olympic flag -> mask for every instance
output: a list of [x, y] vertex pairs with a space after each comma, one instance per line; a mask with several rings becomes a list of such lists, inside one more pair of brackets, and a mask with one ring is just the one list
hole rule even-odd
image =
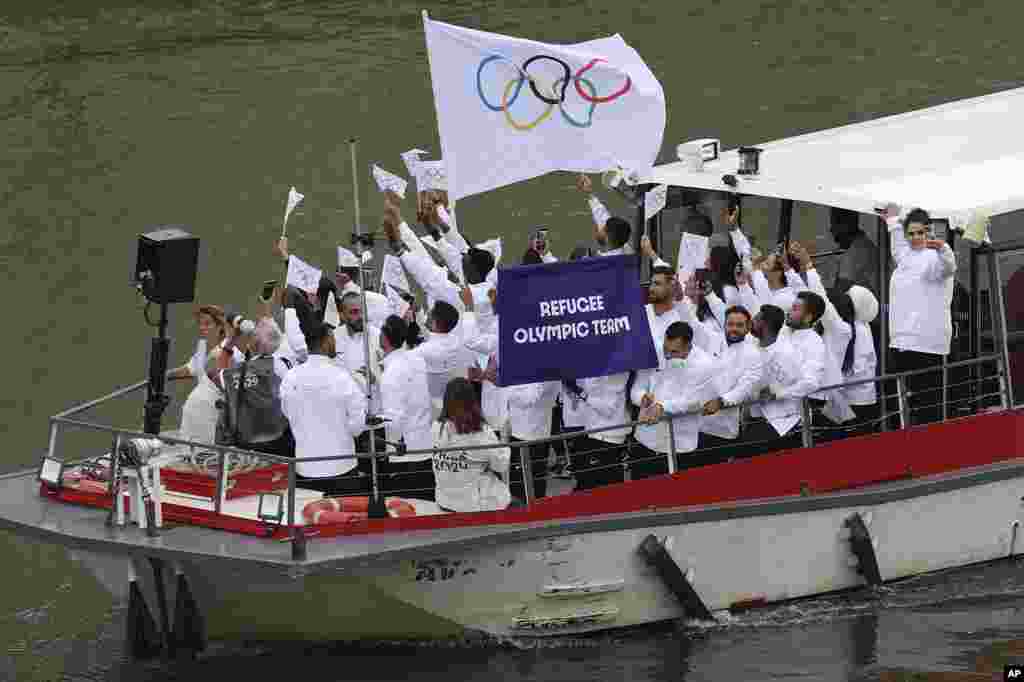
[[458, 199], [557, 171], [597, 173], [618, 167], [648, 177], [661, 145], [666, 119], [664, 90], [637, 52], [618, 35], [571, 45], [556, 45], [469, 29], [429, 19], [424, 12], [424, 25], [449, 198]]

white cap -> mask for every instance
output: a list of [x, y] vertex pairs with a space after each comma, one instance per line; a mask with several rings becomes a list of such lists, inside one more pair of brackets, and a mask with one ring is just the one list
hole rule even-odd
[[338, 262], [338, 268], [354, 268], [359, 266], [359, 261], [353, 252], [341, 246], [337, 246]]

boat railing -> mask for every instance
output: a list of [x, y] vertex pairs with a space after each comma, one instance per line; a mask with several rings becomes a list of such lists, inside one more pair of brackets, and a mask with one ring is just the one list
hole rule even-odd
[[[881, 387], [878, 397], [879, 415], [867, 421], [858, 421], [849, 426], [838, 425], [818, 426], [815, 421], [811, 397], [800, 398], [801, 445], [809, 448], [819, 442], [816, 434], [828, 431], [832, 435], [874, 432], [889, 427], [903, 429], [913, 425], [915, 412], [941, 407], [943, 420], [950, 417], [950, 405], [971, 402], [978, 404], [974, 413], [989, 408], [1001, 410], [1013, 407], [1004, 355], [997, 353], [931, 368], [884, 375], [823, 387], [814, 393], [818, 395], [834, 390], [872, 383]], [[117, 390], [105, 396], [73, 407], [50, 418], [49, 456], [55, 458], [61, 428], [71, 428], [109, 434], [113, 439], [111, 453], [118, 453], [126, 439], [157, 439], [168, 446], [186, 446], [192, 453], [205, 452], [216, 457], [216, 483], [212, 500], [213, 510], [220, 514], [227, 499], [232, 457], [255, 458], [259, 463], [282, 464], [288, 467], [287, 501], [285, 505], [286, 522], [290, 528], [296, 526], [297, 465], [302, 463], [389, 457], [396, 454], [411, 455], [509, 448], [518, 449], [518, 463], [522, 470], [525, 505], [535, 502], [534, 483], [552, 476], [533, 477], [530, 454], [531, 446], [571, 441], [580, 437], [633, 428], [649, 422], [632, 421], [591, 429], [572, 431], [548, 437], [514, 442], [505, 437], [499, 445], [481, 445], [444, 448], [379, 452], [375, 455], [363, 452], [296, 458], [270, 454], [223, 445], [198, 442], [167, 435], [156, 436], [136, 430], [119, 428], [77, 418], [84, 411], [143, 389], [147, 383], [143, 381]], [[630, 464], [664, 458], [669, 474], [677, 472], [677, 454], [691, 455], [678, 451], [673, 421], [681, 417], [700, 415], [699, 410], [690, 413], [666, 414], [653, 423], [667, 423], [669, 452], [650, 457], [597, 466], [586, 469], [575, 469], [576, 474], [618, 467], [624, 469], [624, 480], [629, 480]], [[907, 387], [911, 379], [927, 373], [960, 369], [974, 370], [991, 362], [996, 370], [992, 375], [979, 377], [973, 370], [966, 380], [913, 392]], [[414, 497], [419, 490], [388, 487], [388, 495]], [[726, 407], [742, 409], [773, 402], [765, 399], [755, 399]], [[922, 394], [942, 390], [941, 398], [933, 403], [917, 403]], [[112, 455], [109, 492], [113, 494], [119, 458]], [[949, 399], [951, 389], [962, 386], [968, 394], [966, 398]], [[746, 445], [768, 444], [777, 439], [768, 439], [761, 443], [744, 441]], [[691, 454], [706, 453], [717, 448], [705, 448]], [[378, 480], [374, 480], [373, 490], [381, 490]], [[967, 414], [971, 410], [961, 410], [952, 416]], [[609, 449], [624, 447], [616, 442]], [[65, 462], [70, 466], [81, 460]]]

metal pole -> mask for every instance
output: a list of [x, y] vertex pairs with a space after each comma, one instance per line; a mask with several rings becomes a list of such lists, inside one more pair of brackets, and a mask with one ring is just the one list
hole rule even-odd
[[[357, 169], [357, 138], [350, 138], [350, 147], [355, 217], [355, 231], [357, 256], [359, 260], [359, 279], [361, 306], [361, 312], [364, 329], [364, 352], [366, 375], [367, 416], [372, 415], [373, 376], [371, 362], [369, 335], [369, 320], [366, 295], [365, 271], [363, 257], [367, 249], [362, 239], [363, 235], [359, 199], [359, 187]], [[376, 455], [375, 428], [371, 427], [368, 432], [369, 450], [371, 461], [372, 499], [376, 502], [380, 502], [378, 463]]]
[[674, 430], [673, 419], [670, 418], [667, 423], [668, 428], [670, 452], [668, 456], [668, 471], [670, 475], [677, 473], [676, 456], [676, 444]]
[[[879, 249], [878, 293], [880, 302], [878, 352], [878, 365], [881, 377], [887, 374], [888, 357], [888, 337], [889, 281], [891, 276], [890, 237], [887, 224], [884, 218], [878, 217]], [[887, 386], [887, 382], [881, 382], [881, 399], [882, 415], [887, 414], [890, 401], [888, 395], [891, 385]], [[887, 416], [881, 422], [882, 432], [889, 431], [889, 420]]]
[[897, 390], [897, 394], [900, 423], [900, 429], [906, 429], [911, 423], [907, 398], [906, 379], [906, 375], [901, 375], [896, 378]]
[[54, 458], [60, 423], [59, 422], [51, 421], [50, 436], [48, 446], [48, 458]]
[[160, 320], [158, 326], [158, 336], [153, 339], [151, 345], [150, 368], [147, 395], [147, 399], [144, 408], [144, 432], [159, 436], [162, 415], [169, 402], [169, 398], [165, 392], [169, 345], [169, 340], [166, 335], [168, 320], [167, 314], [168, 304], [160, 303]]
[[[972, 246], [969, 251], [970, 265], [969, 271], [970, 281], [970, 316], [971, 334], [970, 349], [972, 358], [977, 358], [981, 356], [981, 321], [980, 316], [981, 306], [980, 299], [981, 295], [978, 268], [978, 249]], [[979, 367], [974, 365], [969, 369], [972, 381], [971, 387], [975, 397], [982, 393]]]
[[532, 471], [532, 464], [530, 456], [530, 446], [523, 446], [518, 448], [519, 452], [521, 465], [524, 491], [525, 502], [528, 507], [535, 498]]
[[942, 358], [942, 395], [941, 399], [942, 409], [942, 421], [948, 421], [948, 397], [947, 393], [948, 387], [948, 356], [943, 355]]
[[801, 433], [803, 447], [812, 447], [814, 443], [813, 441], [812, 422], [812, 410], [808, 398], [803, 397], [800, 404], [802, 428]]
[[296, 478], [297, 480], [296, 468], [297, 464], [293, 461], [288, 463], [288, 481], [287, 502], [288, 506], [287, 513], [287, 523], [289, 527], [294, 526], [295, 522]]
[[217, 454], [219, 454], [216, 488], [216, 495], [214, 501], [214, 511], [219, 515], [222, 511], [223, 503], [226, 497], [226, 492], [228, 475], [227, 468], [229, 454], [221, 450]]
[[1012, 382], [1010, 380], [1010, 366], [1006, 328], [1004, 301], [999, 262], [999, 254], [994, 250], [988, 250], [990, 281], [990, 293], [993, 339], [1000, 357], [1001, 371], [1000, 375], [1003, 381], [1002, 390], [1006, 407], [1015, 406]]
[[111, 506], [106, 521], [107, 527], [114, 527], [117, 516], [118, 503], [122, 500], [121, 487], [121, 472], [119, 452], [121, 443], [121, 433], [115, 433], [111, 455], [109, 491], [111, 495]]

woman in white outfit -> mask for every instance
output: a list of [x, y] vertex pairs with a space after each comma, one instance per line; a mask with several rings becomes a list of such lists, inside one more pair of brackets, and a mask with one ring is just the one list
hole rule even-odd
[[[436, 502], [443, 510], [457, 512], [490, 511], [504, 509], [509, 505], [511, 498], [507, 481], [510, 463], [510, 453], [508, 447], [502, 447], [493, 430], [482, 418], [475, 390], [467, 379], [455, 378], [446, 387], [441, 414], [433, 428], [433, 447], [440, 449], [456, 448], [445, 452], [436, 452], [432, 455], [436, 486]], [[461, 450], [460, 446], [477, 446], [493, 444], [493, 448]]]
[[168, 372], [168, 379], [175, 380], [194, 378], [197, 382], [183, 405], [179, 434], [181, 439], [213, 444], [219, 413], [215, 403], [222, 397], [222, 392], [210, 379], [207, 374], [207, 367], [211, 362], [215, 362], [218, 350], [226, 338], [226, 324], [223, 311], [219, 306], [203, 305], [198, 307], [195, 313], [199, 334], [196, 350], [189, 362]]

